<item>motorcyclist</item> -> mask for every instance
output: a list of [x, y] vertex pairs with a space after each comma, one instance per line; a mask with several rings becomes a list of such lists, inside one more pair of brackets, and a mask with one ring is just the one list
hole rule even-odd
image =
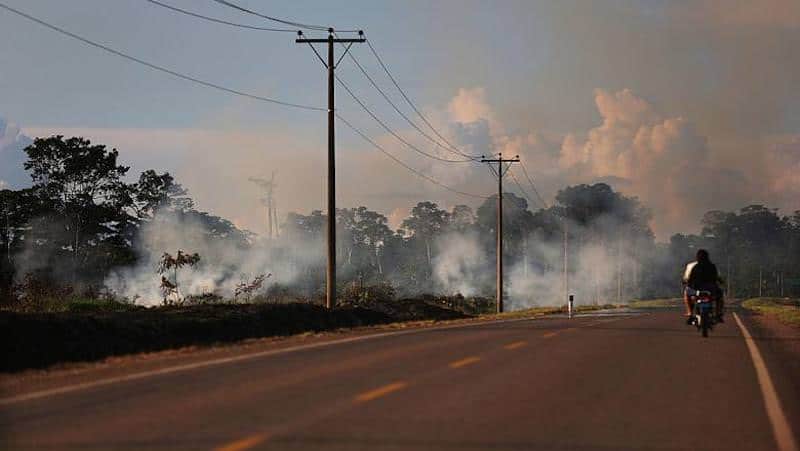
[[722, 322], [722, 315], [724, 303], [722, 291], [718, 284], [719, 278], [718, 272], [716, 267], [710, 260], [708, 251], [704, 249], [699, 249], [696, 254], [696, 261], [688, 263], [684, 272], [683, 281], [686, 286], [684, 290], [684, 298], [686, 309], [687, 322], [691, 324], [693, 313], [693, 307], [692, 295], [697, 291], [710, 291], [715, 302], [715, 312], [718, 322]]

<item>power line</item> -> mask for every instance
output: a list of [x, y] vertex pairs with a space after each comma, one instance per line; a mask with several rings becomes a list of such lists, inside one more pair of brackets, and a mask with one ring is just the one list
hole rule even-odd
[[392, 75], [388, 68], [372, 45], [370, 40], [367, 39], [366, 43], [384, 71], [402, 96], [415, 112], [432, 131], [445, 143], [454, 151], [464, 157], [474, 158], [475, 157], [461, 151], [444, 137], [431, 123], [414, 103], [406, 94]]
[[524, 164], [521, 161], [520, 164], [527, 179], [536, 196], [544, 207], [549, 210], [549, 207], [547, 203], [542, 197], [539, 193], [532, 179], [529, 175]]
[[519, 189], [524, 198], [528, 201], [529, 204], [533, 204], [530, 197], [526, 191], [521, 185], [515, 175], [513, 171], [509, 169], [509, 171], [508, 171], [516, 185]]
[[316, 107], [288, 102], [275, 99], [252, 94], [229, 88], [213, 83], [201, 80], [143, 60], [116, 50], [105, 45], [85, 38], [15, 9], [0, 2], [0, 7], [8, 11], [18, 15], [52, 30], [77, 40], [115, 55], [140, 64], [155, 70], [207, 87], [244, 97], [285, 106], [308, 110], [321, 111], [328, 111], [324, 108]]
[[180, 13], [191, 16], [208, 21], [240, 28], [242, 28], [262, 31], [281, 32], [288, 32], [293, 33], [297, 31], [294, 29], [285, 29], [253, 26], [249, 25], [231, 22], [203, 15], [190, 11], [166, 4], [156, 0], [144, 0], [155, 5]]
[[370, 110], [369, 107], [356, 96], [346, 83], [345, 84], [337, 74], [336, 79], [345, 90], [361, 107], [368, 114], [389, 133], [402, 143], [419, 154], [438, 161], [452, 163], [469, 163], [474, 161], [473, 159], [457, 160], [446, 159], [427, 152], [412, 144], [393, 130]]
[[[348, 55], [353, 62], [372, 85], [398, 114], [408, 123], [422, 135], [431, 142], [437, 146], [447, 151], [463, 157], [468, 156], [460, 152], [452, 149], [442, 144], [437, 140], [432, 137], [422, 129], [404, 113], [403, 113], [384, 91], [369, 74], [352, 53], [348, 53]], [[473, 161], [481, 158], [476, 156], [477, 157], [470, 157]]]
[[[218, 3], [236, 10], [272, 21], [305, 29], [319, 31], [328, 31], [332, 29], [331, 27], [327, 26], [301, 23], [263, 14], [243, 7], [226, 0], [212, 0]], [[359, 30], [339, 30], [343, 32], [355, 32]]]
[[386, 150], [363, 132], [337, 113], [336, 116], [349, 128], [364, 140], [403, 167], [416, 175], [434, 184], [454, 193], [469, 197], [484, 199], [488, 199], [489, 197], [466, 192], [456, 189], [442, 183], [430, 176], [415, 169], [396, 157]]

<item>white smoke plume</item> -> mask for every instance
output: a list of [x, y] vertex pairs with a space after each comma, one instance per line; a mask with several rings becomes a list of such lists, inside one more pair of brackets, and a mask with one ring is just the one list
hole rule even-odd
[[[642, 263], [634, 244], [622, 237], [612, 240], [595, 243], [573, 243], [569, 249], [568, 274], [569, 294], [575, 295], [575, 305], [603, 304], [620, 302], [625, 303], [638, 296], [637, 279]], [[506, 261], [505, 296], [508, 311], [541, 306], [557, 306], [566, 304], [566, 295], [564, 285], [564, 256], [563, 241], [545, 241], [535, 233], [528, 237], [521, 257], [514, 262]], [[433, 260], [435, 277], [439, 288], [447, 294], [475, 295], [493, 297], [495, 288], [494, 255], [489, 255], [481, 245], [477, 233], [448, 233], [438, 238], [435, 247], [439, 253]], [[613, 220], [602, 218], [594, 222], [593, 232], [597, 233], [597, 226], [603, 227], [605, 234], [613, 236], [617, 226]], [[587, 234], [585, 229], [571, 223], [570, 234], [578, 236]]]
[[485, 278], [487, 257], [482, 249], [475, 233], [461, 233], [449, 232], [438, 238], [435, 243], [436, 257], [432, 259], [435, 280], [446, 294], [461, 294], [465, 296], [472, 296], [481, 294], [480, 289], [480, 281]]
[[[287, 252], [284, 242], [263, 242], [244, 247], [237, 246], [230, 241], [210, 236], [208, 227], [197, 219], [181, 217], [172, 212], [162, 212], [140, 230], [138, 251], [140, 260], [135, 267], [124, 268], [111, 274], [104, 283], [111, 292], [143, 305], [155, 305], [162, 302], [163, 295], [160, 289], [160, 276], [157, 272], [159, 260], [165, 251], [175, 256], [179, 249], [185, 253], [198, 253], [202, 259], [197, 267], [185, 267], [178, 271], [178, 283], [181, 296], [211, 294], [221, 296], [228, 299], [233, 298], [237, 283], [248, 281], [261, 274], [270, 275], [263, 286], [262, 292], [275, 284], [290, 284], [296, 282], [306, 268], [322, 262], [322, 243], [298, 241], [291, 243], [291, 252]], [[174, 275], [165, 274], [171, 280]]]

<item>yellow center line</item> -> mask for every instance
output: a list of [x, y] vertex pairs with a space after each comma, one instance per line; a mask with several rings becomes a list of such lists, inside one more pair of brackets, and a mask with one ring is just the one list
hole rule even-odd
[[263, 442], [268, 438], [268, 434], [257, 434], [241, 439], [219, 447], [215, 448], [215, 451], [241, 451], [249, 449]]
[[550, 332], [543, 335], [543, 338], [550, 338], [555, 336], [559, 333], [557, 332]]
[[518, 341], [506, 345], [505, 344], [504, 349], [511, 350], [516, 349], [518, 348], [526, 345], [526, 341]]
[[472, 364], [477, 362], [481, 360], [481, 358], [480, 357], [472, 356], [473, 357], [468, 357], [457, 361], [451, 362], [449, 365], [450, 368], [458, 368]]
[[400, 381], [383, 386], [376, 389], [365, 392], [360, 394], [355, 397], [354, 401], [360, 403], [367, 402], [386, 395], [399, 390], [403, 389], [409, 385], [405, 382]]

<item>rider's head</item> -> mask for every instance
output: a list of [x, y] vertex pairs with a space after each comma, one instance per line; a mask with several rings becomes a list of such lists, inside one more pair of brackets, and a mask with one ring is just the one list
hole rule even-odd
[[696, 260], [699, 262], [707, 262], [710, 260], [708, 251], [704, 249], [699, 249], [696, 254]]

